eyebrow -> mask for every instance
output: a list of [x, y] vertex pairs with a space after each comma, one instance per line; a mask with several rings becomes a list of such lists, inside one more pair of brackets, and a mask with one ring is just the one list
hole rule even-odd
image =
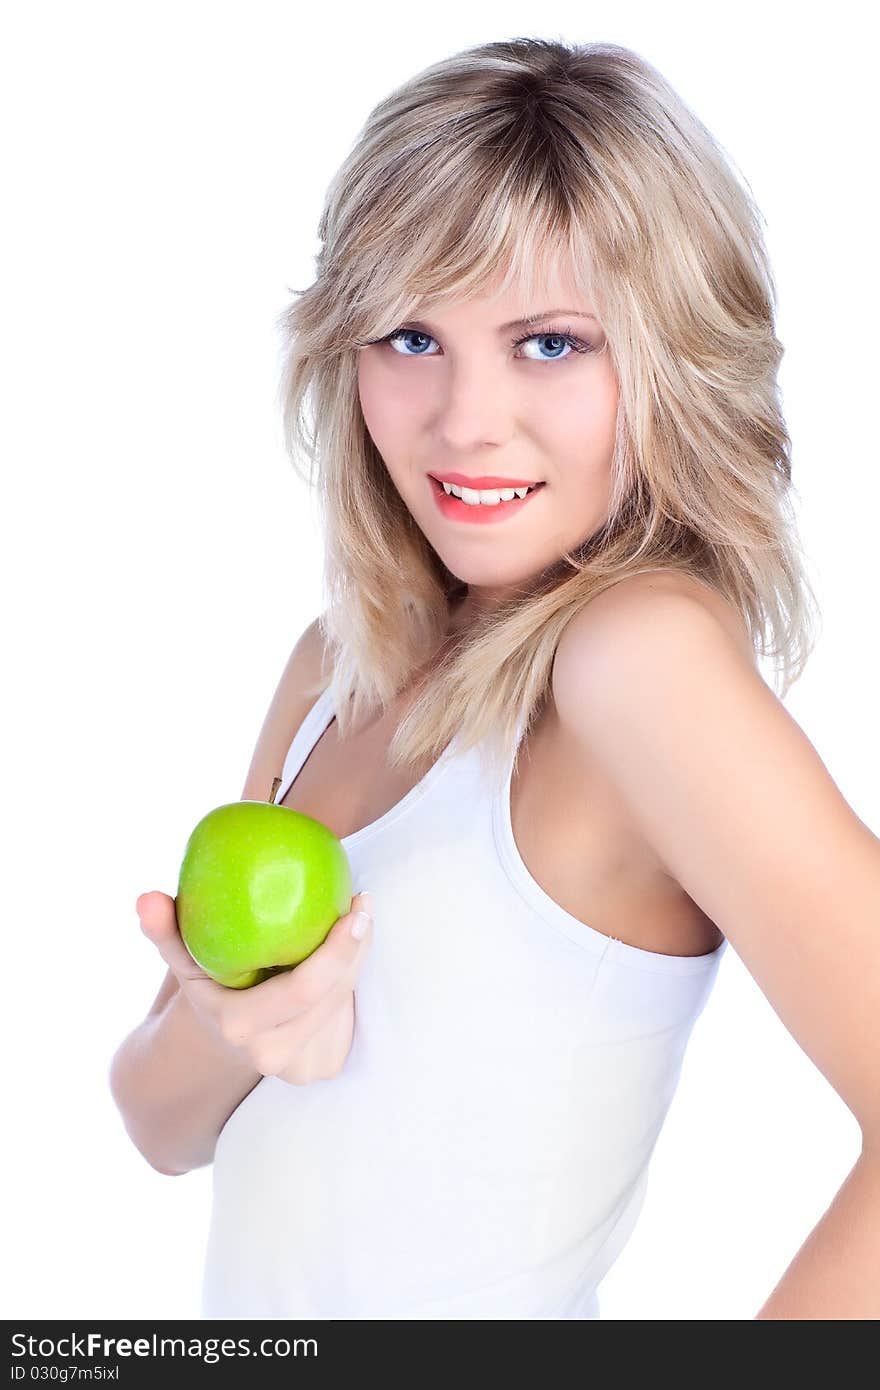
[[[545, 319], [564, 314], [570, 316], [589, 319], [597, 323], [599, 322], [595, 315], [579, 310], [559, 308], [540, 312], [528, 317], [510, 321], [499, 326], [498, 331], [504, 332], [519, 328], [524, 328]], [[411, 326], [419, 331], [431, 332], [430, 325], [425, 321], [412, 319], [407, 321]]]

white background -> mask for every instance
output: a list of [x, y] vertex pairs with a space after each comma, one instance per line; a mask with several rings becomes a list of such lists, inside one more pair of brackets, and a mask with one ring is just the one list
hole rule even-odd
[[[277, 313], [312, 277], [323, 191], [374, 103], [429, 62], [482, 41], [524, 35], [624, 43], [658, 66], [730, 153], [762, 208], [779, 291], [783, 386], [802, 529], [823, 614], [823, 636], [804, 677], [785, 700], [856, 813], [879, 832], [876, 645], [878, 460], [876, 427], [875, 58], [864, 7], [739, 4], [720, 22], [701, 4], [554, 4], [548, 27], [536, 27], [532, 0], [446, 8], [378, 3], [357, 10], [275, 3], [30, 4], [8, 13], [2, 44], [3, 218], [3, 580], [7, 665], [2, 733], [9, 827], [4, 901], [5, 1317], [35, 1318], [196, 1317], [210, 1201], [210, 1167], [173, 1179], [155, 1173], [130, 1143], [107, 1090], [112, 1053], [147, 1010], [166, 968], [137, 925], [135, 898], [153, 887], [173, 894], [185, 839], [206, 810], [240, 796], [255, 738], [293, 641], [323, 606], [317, 511], [283, 455], [277, 406]], [[633, 1238], [599, 1291], [605, 1319], [751, 1319], [857, 1159], [859, 1131], [851, 1114], [782, 1024], [731, 949], [706, 1012], [697, 1023], [673, 1106], [655, 1153], [646, 1205]]]

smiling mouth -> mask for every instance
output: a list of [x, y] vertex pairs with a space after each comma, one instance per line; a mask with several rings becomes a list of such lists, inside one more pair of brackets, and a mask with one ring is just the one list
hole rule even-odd
[[[432, 485], [439, 494], [455, 498], [469, 506], [497, 506], [504, 502], [521, 500], [545, 485], [544, 480], [528, 485], [511, 485], [488, 488], [472, 488], [444, 482], [429, 474]], [[494, 500], [483, 501], [479, 494], [492, 494]], [[467, 498], [463, 497], [463, 493], [468, 493]]]

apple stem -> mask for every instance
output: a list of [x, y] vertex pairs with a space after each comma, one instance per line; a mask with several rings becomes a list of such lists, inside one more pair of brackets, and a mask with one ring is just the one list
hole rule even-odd
[[272, 788], [270, 794], [269, 801], [270, 805], [275, 803], [275, 797], [282, 781], [281, 777], [276, 777], [273, 781]]

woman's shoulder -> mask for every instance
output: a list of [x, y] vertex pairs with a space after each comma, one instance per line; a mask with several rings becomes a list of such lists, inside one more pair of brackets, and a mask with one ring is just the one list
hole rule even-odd
[[288, 657], [272, 697], [256, 742], [241, 799], [267, 799], [295, 734], [320, 697], [332, 674], [330, 657], [322, 625], [322, 617], [318, 617], [301, 633]]
[[721, 625], [750, 664], [757, 666], [755, 649], [745, 618], [733, 601], [706, 582], [690, 574], [673, 570], [657, 570], [628, 576], [603, 591], [583, 607], [566, 626], [558, 642], [553, 673], [554, 696], [559, 688], [558, 682], [568, 680], [578, 669], [578, 653], [588, 649], [600, 626], [613, 631], [615, 625], [628, 623], [635, 611], [643, 616], [655, 613], [659, 621], [669, 609], [669, 598], [678, 599], [697, 606]]
[[[661, 571], [628, 576], [587, 603], [565, 628], [557, 645], [552, 674], [553, 703], [558, 716], [553, 722], [556, 766], [574, 769], [578, 792], [572, 797], [569, 818], [574, 824], [578, 815], [590, 814], [592, 840], [598, 839], [597, 824], [606, 827], [609, 861], [633, 866], [633, 873], [654, 886], [647, 893], [669, 894], [668, 880], [675, 878], [649, 840], [613, 778], [588, 749], [589, 742], [576, 732], [589, 712], [588, 690], [595, 668], [590, 665], [598, 647], [613, 659], [616, 632], [656, 632], [658, 623], [678, 631], [689, 621], [688, 605], [699, 607], [698, 617], [708, 612], [716, 625], [723, 628], [749, 665], [757, 662], [746, 622], [734, 603], [702, 581], [682, 572]], [[681, 910], [687, 914], [700, 910], [686, 905]], [[719, 943], [713, 927], [713, 938], [707, 950]], [[646, 699], [652, 698], [649, 686], [643, 692]]]

